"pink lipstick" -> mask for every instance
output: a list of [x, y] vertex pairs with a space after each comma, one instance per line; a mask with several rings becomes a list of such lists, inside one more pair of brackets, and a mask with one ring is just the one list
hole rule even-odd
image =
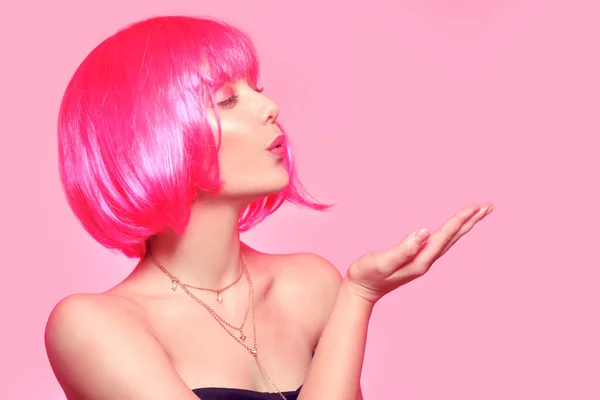
[[285, 140], [283, 135], [279, 135], [268, 145], [267, 150], [279, 158], [283, 158], [285, 154], [284, 144]]

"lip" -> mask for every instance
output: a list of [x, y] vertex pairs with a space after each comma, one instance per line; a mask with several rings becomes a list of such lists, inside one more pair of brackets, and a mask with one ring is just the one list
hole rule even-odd
[[282, 146], [284, 142], [284, 135], [278, 135], [278, 136], [274, 138], [267, 148], [268, 152], [269, 151], [275, 150], [274, 149]]

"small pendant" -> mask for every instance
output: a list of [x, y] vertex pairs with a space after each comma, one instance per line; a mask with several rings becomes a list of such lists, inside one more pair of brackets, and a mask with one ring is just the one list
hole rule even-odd
[[257, 350], [256, 348], [252, 348], [251, 351], [251, 352], [255, 357], [257, 354]]
[[219, 303], [223, 303], [223, 298], [219, 292], [217, 296], [217, 300]]
[[178, 285], [177, 284], [175, 281], [172, 281], [171, 284], [171, 288], [174, 292], [176, 290]]
[[247, 337], [242, 333], [240, 337], [241, 340], [244, 341], [245, 341]]

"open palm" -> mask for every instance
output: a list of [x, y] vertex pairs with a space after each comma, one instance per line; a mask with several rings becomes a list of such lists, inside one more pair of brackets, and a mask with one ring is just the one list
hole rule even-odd
[[386, 250], [373, 252], [364, 255], [353, 262], [347, 273], [347, 279], [354, 284], [354, 288], [360, 296], [374, 303], [386, 294], [426, 273], [436, 260], [444, 254], [465, 234], [470, 231], [475, 224], [480, 221], [494, 209], [490, 203], [483, 206], [470, 205], [464, 208], [451, 218], [438, 230], [431, 234], [424, 230], [418, 230], [407, 236], [398, 244]]

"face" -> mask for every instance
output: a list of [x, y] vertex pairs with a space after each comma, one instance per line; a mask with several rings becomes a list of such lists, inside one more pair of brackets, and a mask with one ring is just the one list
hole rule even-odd
[[[252, 201], [279, 192], [289, 184], [289, 177], [283, 162], [284, 146], [276, 146], [283, 137], [276, 123], [279, 110], [274, 102], [244, 81], [226, 84], [215, 93], [221, 128], [221, 141], [218, 155], [221, 179], [225, 182], [220, 195]], [[212, 108], [209, 112], [209, 118], [215, 132], [218, 132], [216, 111]], [[218, 133], [214, 136], [219, 145]]]

